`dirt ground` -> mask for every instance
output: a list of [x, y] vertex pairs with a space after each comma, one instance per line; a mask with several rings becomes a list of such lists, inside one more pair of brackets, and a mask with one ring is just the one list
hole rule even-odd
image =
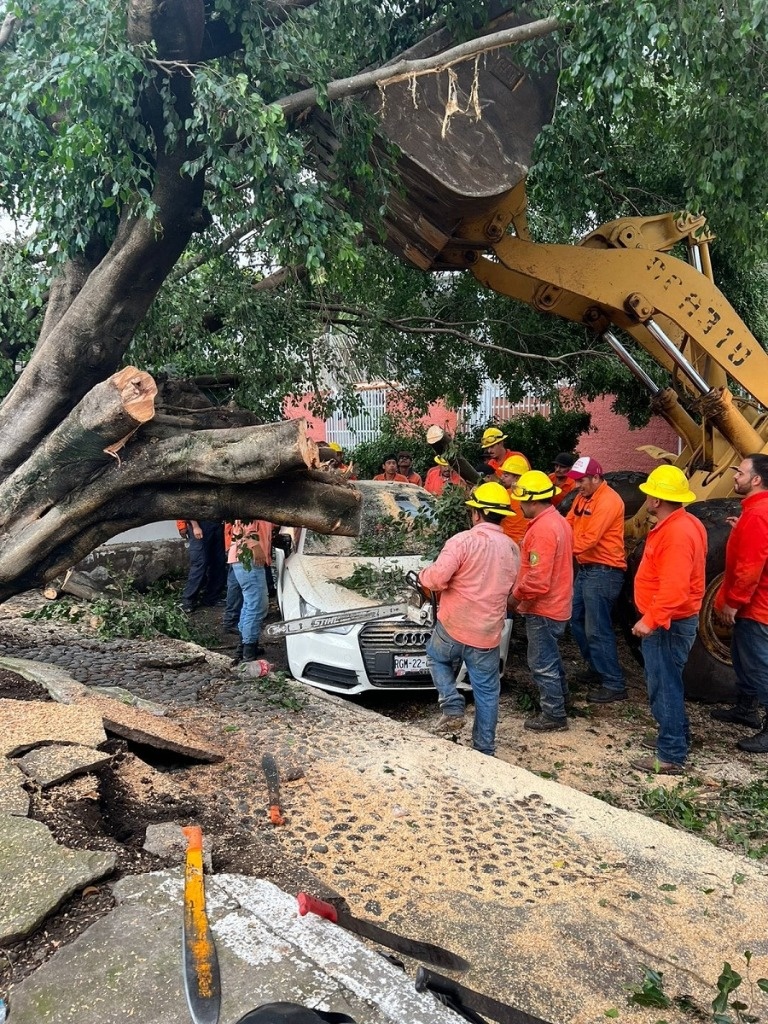
[[[724, 847], [756, 857], [768, 857], [768, 758], [743, 754], [733, 744], [745, 731], [712, 721], [705, 706], [689, 705], [694, 745], [686, 778], [652, 777], [629, 769], [629, 761], [641, 752], [641, 739], [653, 729], [640, 668], [624, 647], [622, 656], [629, 682], [630, 701], [604, 706], [589, 706], [576, 688], [576, 707], [567, 732], [537, 735], [522, 728], [535, 703], [520, 640], [512, 650], [502, 694], [497, 757], [625, 808], [636, 810], [696, 833]], [[259, 768], [247, 760], [247, 747], [222, 768], [208, 766], [198, 771], [170, 758], [139, 756], [123, 740], [112, 739], [108, 747], [115, 756], [108, 769], [32, 794], [32, 816], [48, 825], [57, 841], [74, 848], [115, 851], [119, 874], [150, 871], [171, 865], [142, 849], [147, 823], [199, 820], [207, 834], [214, 837], [214, 869], [266, 877], [290, 891], [309, 888], [323, 896], [322, 885], [311, 871], [312, 861], [299, 850], [291, 859], [264, 817], [261, 803], [246, 794], [264, 788]], [[108, 883], [89, 887], [54, 914], [35, 935], [0, 952], [0, 994], [32, 970], [108, 910], [112, 902]], [[401, 722], [428, 729], [437, 712], [433, 694], [386, 694], [361, 699], [360, 704]], [[235, 752], [238, 736], [254, 730], [253, 717], [202, 704], [181, 713], [184, 720], [212, 736], [229, 735]], [[234, 640], [220, 629], [220, 608], [196, 612], [196, 625], [209, 636], [209, 647], [224, 655], [234, 649]], [[46, 699], [42, 688], [5, 671], [0, 676], [0, 698]], [[574, 644], [566, 640], [564, 651], [568, 672], [581, 670]], [[270, 645], [266, 655], [279, 669], [285, 667], [282, 641]], [[291, 757], [280, 759], [290, 780]], [[301, 777], [299, 757], [294, 778]]]

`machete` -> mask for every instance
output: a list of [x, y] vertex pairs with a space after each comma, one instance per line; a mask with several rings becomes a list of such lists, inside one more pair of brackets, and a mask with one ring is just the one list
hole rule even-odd
[[477, 1021], [477, 1014], [503, 1024], [549, 1024], [542, 1019], [485, 995], [476, 992], [450, 979], [420, 967], [416, 972], [415, 985], [417, 992], [431, 992], [444, 1004], [471, 1021]]
[[182, 829], [187, 839], [188, 845], [186, 856], [184, 894], [184, 914], [182, 932], [182, 945], [184, 985], [188, 1008], [194, 1024], [217, 1024], [221, 1005], [221, 984], [217, 953], [206, 912], [203, 873], [202, 830], [199, 826], [189, 826]]
[[280, 798], [280, 784], [278, 768], [274, 756], [269, 753], [265, 753], [262, 758], [262, 768], [266, 777], [269, 802], [269, 820], [274, 825], [284, 825], [285, 821], [281, 813]]
[[299, 914], [303, 916], [310, 912], [329, 920], [356, 934], [404, 954], [442, 968], [457, 971], [467, 970], [470, 964], [460, 956], [434, 944], [401, 936], [387, 930], [374, 923], [354, 916], [344, 909], [339, 910], [336, 906], [311, 896], [301, 891], [297, 896]]

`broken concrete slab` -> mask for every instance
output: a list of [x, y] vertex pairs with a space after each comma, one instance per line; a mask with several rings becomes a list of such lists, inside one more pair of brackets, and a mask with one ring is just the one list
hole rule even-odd
[[0, 815], [6, 814], [26, 817], [29, 812], [30, 797], [24, 788], [26, 777], [18, 766], [5, 758], [0, 758]]
[[48, 828], [42, 823], [27, 818], [5, 815], [0, 818], [0, 946], [10, 944], [31, 933], [70, 896], [92, 882], [102, 879], [114, 870], [116, 858], [114, 853], [72, 850], [56, 843]]
[[90, 695], [78, 703], [78, 708], [87, 708], [101, 716], [104, 728], [109, 732], [134, 743], [141, 744], [206, 763], [215, 763], [224, 759], [221, 751], [205, 744], [203, 740], [181, 725], [153, 715], [136, 707], [130, 707], [108, 697]]
[[109, 763], [113, 755], [98, 752], [89, 747], [76, 744], [70, 745], [53, 744], [39, 747], [18, 759], [17, 763], [25, 775], [31, 778], [39, 785], [44, 788], [99, 768]]
[[27, 679], [45, 687], [52, 699], [63, 704], [71, 704], [89, 693], [89, 688], [73, 678], [65, 671], [55, 665], [5, 656], [0, 656], [0, 666], [15, 672]]
[[[172, 821], [147, 825], [143, 849], [172, 863], [181, 864], [185, 862], [188, 843], [181, 826]], [[205, 870], [211, 874], [213, 869], [210, 845], [207, 835], [203, 836], [203, 862]]]
[[106, 738], [99, 709], [84, 703], [68, 704], [0, 699], [0, 755], [15, 756], [40, 745], [53, 743], [74, 744], [96, 747], [105, 742]]
[[[320, 918], [297, 916], [295, 899], [265, 880], [221, 874], [206, 879], [208, 909], [220, 960], [223, 993], [220, 1024], [232, 1024], [252, 1009], [269, 1002], [286, 1001], [347, 1014], [363, 1024], [458, 1024], [459, 1019], [431, 996], [418, 994], [406, 974], [363, 945], [357, 937]], [[125, 877], [114, 887], [118, 906], [11, 991], [13, 1024], [56, 1024], [75, 1020], [80, 1024], [123, 1024], [126, 1019], [163, 1024], [185, 1024], [189, 1019], [183, 991], [179, 930], [183, 890], [180, 872]]]

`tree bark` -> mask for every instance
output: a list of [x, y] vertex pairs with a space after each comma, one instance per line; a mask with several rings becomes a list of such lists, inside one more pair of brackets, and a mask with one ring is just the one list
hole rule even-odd
[[309, 439], [304, 420], [201, 431], [192, 415], [192, 429], [168, 416], [160, 437], [152, 431], [156, 386], [150, 376], [129, 366], [93, 389], [0, 489], [0, 600], [59, 575], [104, 541], [126, 529], [167, 518], [265, 518], [280, 524], [305, 525], [321, 532], [358, 533], [361, 498], [357, 490], [318, 470], [318, 447]]

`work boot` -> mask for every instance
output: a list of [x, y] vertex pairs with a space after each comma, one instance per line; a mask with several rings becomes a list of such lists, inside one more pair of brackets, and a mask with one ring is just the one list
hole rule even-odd
[[715, 708], [710, 711], [710, 716], [715, 720], [729, 723], [742, 725], [752, 728], [760, 729], [762, 724], [757, 699], [739, 696], [734, 705], [728, 708]]
[[749, 753], [768, 753], [768, 712], [759, 732], [752, 736], [737, 742], [737, 747], [742, 750]]
[[459, 735], [462, 731], [465, 725], [465, 719], [463, 716], [451, 715], [446, 715], [442, 714], [432, 727], [432, 733], [439, 735]]
[[601, 685], [598, 689], [588, 692], [586, 699], [589, 703], [608, 703], [627, 700], [628, 696], [626, 689], [622, 690], [612, 689]]
[[243, 659], [243, 651], [244, 649], [242, 639], [238, 644], [233, 657], [232, 662], [232, 666], [235, 666], [241, 663]]
[[565, 730], [569, 729], [569, 725], [567, 717], [559, 718], [552, 717], [543, 712], [524, 721], [524, 728], [534, 731], [544, 732]]
[[242, 662], [247, 662], [254, 661], [260, 656], [265, 653], [264, 648], [256, 644], [250, 643], [246, 643], [243, 646]]

